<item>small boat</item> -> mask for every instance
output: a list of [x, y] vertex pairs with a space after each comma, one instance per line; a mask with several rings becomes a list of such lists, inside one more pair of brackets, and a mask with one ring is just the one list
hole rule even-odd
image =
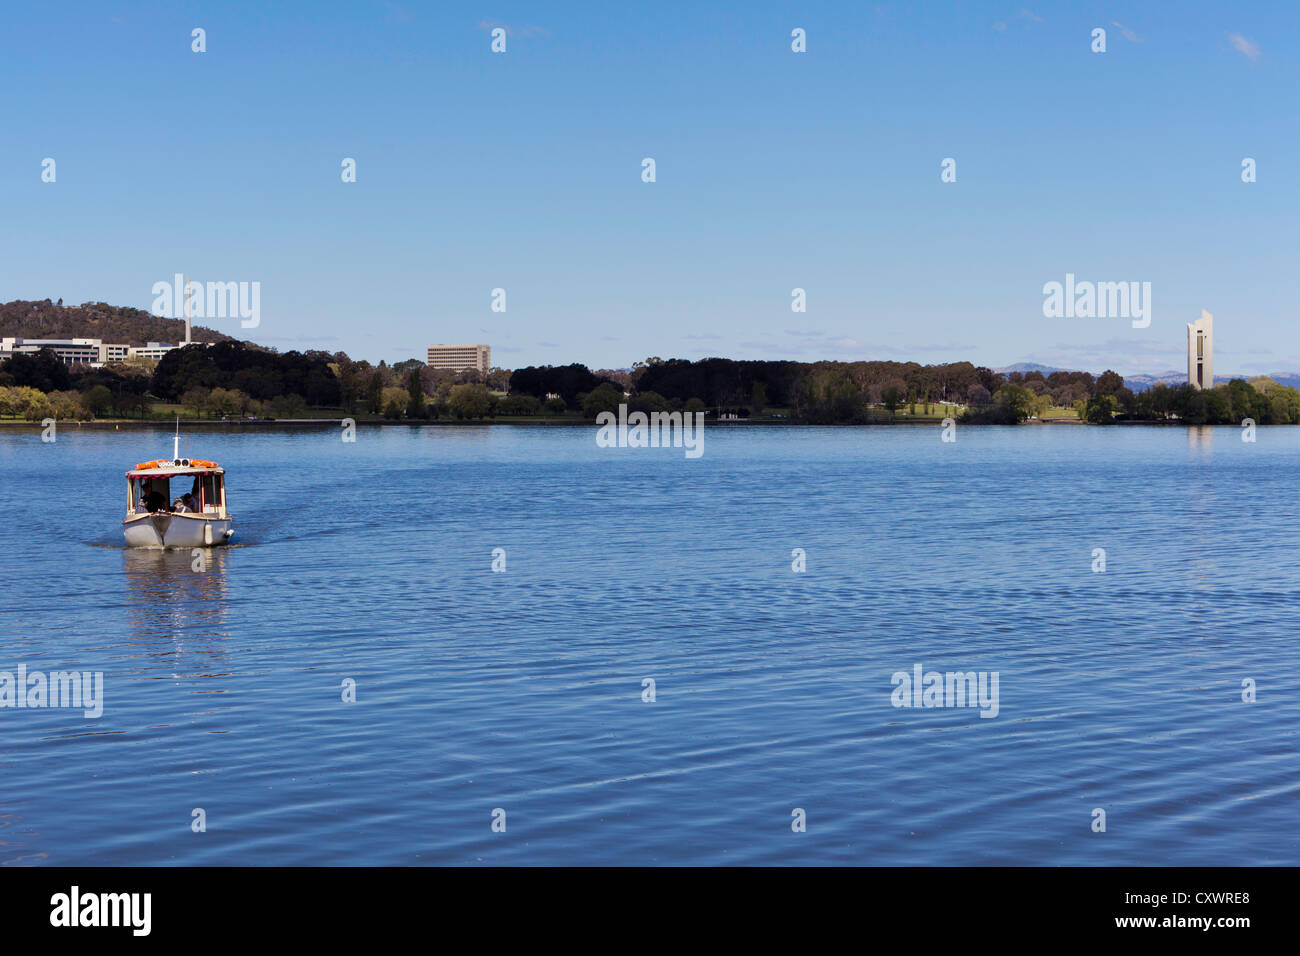
[[128, 487], [128, 503], [122, 529], [129, 548], [185, 548], [208, 547], [226, 544], [234, 534], [232, 518], [227, 510], [224, 479], [225, 471], [216, 462], [180, 457], [178, 434], [174, 441], [173, 458], [143, 462], [126, 472]]

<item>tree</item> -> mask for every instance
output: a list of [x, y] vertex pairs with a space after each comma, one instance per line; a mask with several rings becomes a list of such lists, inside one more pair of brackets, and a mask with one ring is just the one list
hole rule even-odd
[[537, 415], [541, 409], [541, 404], [537, 398], [530, 395], [522, 394], [518, 395], [508, 395], [500, 401], [500, 412], [505, 415], [524, 416]]
[[994, 401], [1004, 412], [1012, 424], [1017, 424], [1029, 416], [1030, 404], [1033, 398], [1033, 392], [1023, 386], [1009, 383], [998, 389], [994, 396]]
[[1195, 425], [1205, 424], [1207, 420], [1207, 408], [1204, 392], [1188, 383], [1183, 383], [1174, 390], [1174, 411], [1184, 423]]
[[329, 367], [339, 381], [341, 409], [349, 416], [355, 412], [362, 388], [362, 365], [349, 360], [345, 353], [336, 353], [336, 361], [330, 363]]
[[383, 408], [384, 377], [380, 370], [376, 369], [372, 374], [367, 386], [366, 399], [367, 411], [373, 414], [379, 414]]
[[459, 419], [478, 419], [486, 417], [492, 409], [491, 395], [486, 385], [480, 384], [464, 384], [451, 387], [448, 403], [451, 412]]
[[191, 409], [196, 417], [201, 417], [203, 409], [208, 401], [210, 393], [208, 389], [200, 387], [192, 387], [181, 396], [181, 404]]
[[406, 410], [408, 419], [423, 419], [428, 417], [428, 413], [419, 368], [411, 368], [408, 373], [407, 381], [408, 401]]
[[581, 405], [584, 415], [589, 418], [594, 419], [602, 412], [607, 411], [617, 413], [620, 404], [624, 404], [626, 400], [619, 388], [606, 382], [581, 397]]
[[1118, 409], [1119, 403], [1111, 394], [1099, 394], [1086, 401], [1084, 408], [1084, 419], [1090, 423], [1097, 424], [1111, 424], [1114, 420], [1114, 414]]
[[1153, 413], [1163, 419], [1167, 418], [1172, 408], [1173, 391], [1166, 383], [1157, 382], [1148, 390], [1149, 404]]
[[39, 390], [23, 387], [26, 391], [23, 397], [23, 403], [21, 409], [22, 416], [28, 421], [37, 421], [51, 416], [52, 408], [48, 396]]
[[270, 415], [276, 418], [296, 418], [304, 414], [307, 409], [307, 405], [303, 397], [295, 393], [283, 396], [278, 396], [267, 403], [267, 409]]
[[1112, 395], [1119, 391], [1124, 385], [1124, 381], [1122, 377], [1112, 370], [1106, 370], [1097, 379], [1094, 388], [1094, 395]]
[[82, 403], [92, 417], [100, 418], [111, 408], [113, 401], [113, 396], [111, 392], [105, 385], [99, 384], [91, 387], [83, 393]]
[[882, 393], [882, 402], [892, 418], [905, 398], [904, 394], [896, 384], [889, 384], [884, 389]]
[[1213, 424], [1234, 423], [1230, 397], [1226, 387], [1216, 386], [1215, 388], [1202, 390], [1205, 402], [1207, 423]]
[[575, 404], [580, 393], [589, 392], [601, 384], [602, 380], [583, 365], [575, 363], [568, 366], [556, 367], [549, 366], [531, 367], [515, 370], [510, 376], [510, 389], [512, 393], [526, 393], [542, 399], [551, 394], [558, 394], [570, 405]]
[[166, 400], [176, 401], [191, 387], [237, 389], [248, 394], [251, 399], [266, 400], [293, 393], [303, 396], [309, 404], [337, 406], [341, 395], [340, 384], [331, 367], [331, 356], [322, 352], [303, 353], [292, 351], [282, 354], [237, 341], [224, 341], [210, 347], [197, 344], [171, 350], [158, 362], [153, 374], [152, 391]]
[[[656, 412], [667, 412], [670, 408], [670, 404], [666, 398], [658, 393], [652, 391], [648, 391], [639, 394], [633, 398], [629, 404], [630, 409], [644, 412], [648, 414]], [[621, 390], [618, 394], [620, 403], [623, 400]], [[611, 410], [617, 412], [617, 402]], [[617, 385], [608, 387], [617, 391]]]
[[212, 416], [227, 415], [239, 415], [248, 407], [249, 397], [244, 393], [236, 389], [219, 388], [212, 389], [207, 400], [207, 409]]
[[12, 355], [4, 364], [5, 370], [12, 379], [12, 385], [33, 388], [44, 393], [66, 390], [71, 387], [71, 380], [68, 368], [51, 348], [43, 348], [33, 354], [19, 353]]
[[867, 397], [859, 386], [855, 384], [849, 372], [838, 363], [820, 363], [801, 383], [795, 399], [795, 411], [803, 419], [814, 424], [862, 423], [866, 418], [864, 406]]

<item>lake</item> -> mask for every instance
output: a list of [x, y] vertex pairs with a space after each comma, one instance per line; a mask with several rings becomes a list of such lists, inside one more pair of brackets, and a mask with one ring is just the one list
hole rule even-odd
[[[0, 861], [7, 865], [330, 864], [836, 864], [1300, 865], [1300, 650], [1297, 646], [1300, 428], [1261, 428], [1251, 444], [1234, 428], [963, 427], [945, 444], [937, 427], [816, 428], [707, 426], [702, 458], [675, 449], [597, 448], [593, 427], [370, 427], [347, 444], [335, 427], [304, 431], [196, 429], [181, 449], [226, 467], [235, 543], [195, 565], [190, 553], [124, 550], [125, 469], [171, 452], [170, 431], [61, 428], [51, 444], [34, 432], [0, 431], [1, 670], [103, 672], [102, 717], [67, 708], [0, 708]], [[895, 676], [916, 670], [998, 675], [993, 707], [916, 706]]]

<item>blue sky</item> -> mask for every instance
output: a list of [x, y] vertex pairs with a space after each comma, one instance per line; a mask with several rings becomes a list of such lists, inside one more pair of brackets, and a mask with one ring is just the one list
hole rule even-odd
[[[153, 284], [182, 271], [199, 280], [261, 282], [262, 325], [245, 333], [233, 319], [208, 324], [280, 348], [336, 348], [373, 361], [421, 357], [429, 342], [489, 342], [502, 366], [574, 362], [621, 368], [643, 357], [964, 360], [995, 366], [1021, 361], [1130, 373], [1184, 368], [1185, 326], [1207, 308], [1215, 317], [1218, 374], [1300, 370], [1295, 320], [1300, 159], [1300, 3], [1112, 3], [458, 4], [356, 3], [58, 3], [7, 5], [1, 26], [0, 298], [97, 300], [149, 309]], [[1070, 272], [1084, 280], [1152, 282], [1152, 324], [1143, 330], [1122, 319], [1045, 319], [1042, 286]], [[492, 27], [508, 30], [506, 53], [490, 52]], [[357, 183], [340, 182], [342, 158], [357, 159]], [[192, 28], [207, 30], [207, 53], [190, 52]], [[1107, 29], [1107, 52], [1090, 52], [1092, 28]], [[792, 288], [807, 290], [807, 313], [791, 312]], [[1256, 159], [1258, 182], [1241, 182], [1242, 158]], [[957, 182], [940, 182], [940, 161], [956, 159]], [[807, 53], [792, 53], [790, 31], [807, 30]], [[506, 289], [507, 312], [491, 312], [491, 289]], [[655, 158], [657, 182], [641, 182], [642, 158]], [[40, 181], [44, 157], [56, 159], [57, 182]]]

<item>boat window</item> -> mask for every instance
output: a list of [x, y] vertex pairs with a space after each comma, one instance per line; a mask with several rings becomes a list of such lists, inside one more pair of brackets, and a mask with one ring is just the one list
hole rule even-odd
[[164, 509], [170, 508], [171, 498], [171, 484], [169, 478], [152, 476], [144, 478], [137, 478], [132, 481], [132, 503], [135, 510], [144, 510], [146, 506], [145, 500], [146, 490], [159, 493], [164, 501]]
[[202, 507], [220, 507], [219, 477], [214, 474], [204, 474], [197, 479], [196, 495], [201, 494]]
[[218, 509], [221, 505], [222, 477], [214, 473], [200, 473], [163, 476], [146, 476], [134, 477], [129, 480], [131, 496], [131, 506], [133, 510], [145, 510], [146, 487], [159, 493], [165, 501], [164, 510], [172, 510], [176, 500], [188, 493], [192, 495], [194, 512], [201, 512], [210, 509]]

